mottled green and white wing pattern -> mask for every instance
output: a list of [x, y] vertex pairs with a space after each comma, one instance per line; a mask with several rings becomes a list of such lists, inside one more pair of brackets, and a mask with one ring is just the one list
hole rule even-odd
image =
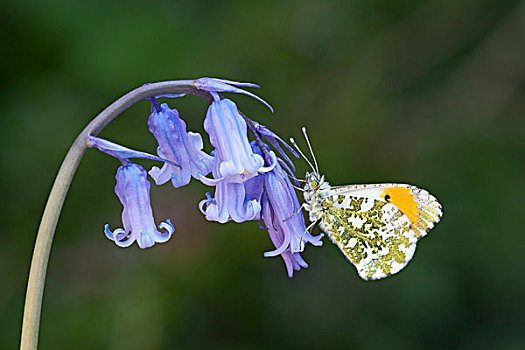
[[361, 278], [366, 280], [384, 278], [401, 270], [410, 260], [414, 254], [417, 240], [425, 235], [439, 220], [442, 214], [441, 206], [437, 200], [426, 191], [410, 185], [394, 184], [378, 184], [376, 185], [358, 185], [333, 187], [328, 194], [322, 201], [323, 212], [320, 227], [342, 251], [345, 255], [356, 267]]

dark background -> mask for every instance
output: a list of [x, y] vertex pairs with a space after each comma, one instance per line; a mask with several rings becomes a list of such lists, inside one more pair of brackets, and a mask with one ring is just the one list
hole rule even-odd
[[[266, 233], [258, 229], [258, 222], [220, 224], [206, 222], [196, 205], [208, 189], [195, 181], [178, 191], [167, 185], [152, 189], [152, 202], [157, 222], [170, 216], [178, 230], [168, 243], [146, 250], [118, 248], [103, 236], [103, 225], [120, 226], [121, 206], [113, 191], [117, 160], [90, 149], [75, 176], [58, 225], [49, 266], [40, 331], [40, 349], [261, 349], [265, 348], [434, 349], [525, 349], [524, 181], [525, 177], [525, 2], [516, 1], [457, 0], [252, 1], [69, 1], [0, 2], [0, 118], [1, 126], [0, 349], [18, 347], [25, 289], [35, 234], [52, 183], [64, 155], [78, 133], [99, 111], [128, 91], [147, 82], [208, 76], [259, 83], [263, 89], [256, 91], [276, 108], [274, 114], [246, 96], [231, 96], [245, 113], [287, 138], [293, 136], [304, 145], [299, 128], [307, 125], [322, 171], [332, 184], [395, 182], [411, 183], [430, 190], [445, 207], [442, 222], [420, 243], [413, 261], [399, 274], [379, 282], [363, 282], [338, 249], [326, 239], [323, 248], [309, 246], [303, 255], [311, 266], [288, 279], [282, 259], [261, 256], [273, 247]], [[119, 117], [100, 135], [137, 149], [155, 152], [155, 141], [146, 128], [149, 106], [144, 101]], [[201, 131], [207, 104], [192, 96], [169, 102], [180, 111], [190, 130]], [[298, 175], [308, 169], [302, 160], [297, 160]]]

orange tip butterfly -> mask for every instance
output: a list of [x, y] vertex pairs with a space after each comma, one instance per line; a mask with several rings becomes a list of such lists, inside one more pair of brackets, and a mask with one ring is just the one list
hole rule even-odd
[[428, 233], [442, 217], [442, 207], [435, 197], [425, 190], [406, 184], [385, 183], [338, 186], [331, 186], [319, 172], [317, 163], [304, 126], [302, 130], [307, 142], [315, 167], [301, 151], [292, 137], [291, 142], [314, 171], [306, 173], [304, 184], [302, 188], [305, 202], [303, 206], [309, 213], [309, 218], [312, 223], [309, 229], [317, 223], [356, 268], [361, 278], [365, 280], [376, 280], [395, 274], [405, 267], [414, 255], [417, 241]]

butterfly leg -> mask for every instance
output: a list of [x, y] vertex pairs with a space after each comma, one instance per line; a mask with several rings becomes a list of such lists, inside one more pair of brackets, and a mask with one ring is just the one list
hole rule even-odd
[[310, 231], [319, 220], [317, 220], [313, 222], [307, 227], [306, 228], [302, 235], [300, 239], [300, 240], [303, 244], [303, 238], [306, 233], [310, 233]]
[[293, 215], [283, 221], [286, 221], [292, 218], [301, 212], [302, 209], [304, 208], [305, 204], [304, 202], [300, 207]]

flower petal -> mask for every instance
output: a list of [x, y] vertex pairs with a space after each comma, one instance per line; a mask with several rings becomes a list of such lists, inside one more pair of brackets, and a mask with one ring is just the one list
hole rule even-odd
[[171, 238], [171, 235], [175, 232], [175, 228], [172, 223], [170, 219], [166, 219], [166, 221], [161, 223], [158, 227], [160, 230], [164, 230], [165, 231], [159, 233], [155, 233], [155, 238], [157, 243], [163, 243], [167, 241]]

